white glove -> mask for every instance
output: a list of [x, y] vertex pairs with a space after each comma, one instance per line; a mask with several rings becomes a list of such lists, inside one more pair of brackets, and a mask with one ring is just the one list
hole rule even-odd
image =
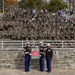
[[38, 56], [41, 57], [41, 55]]
[[30, 54], [31, 56], [31, 53]]

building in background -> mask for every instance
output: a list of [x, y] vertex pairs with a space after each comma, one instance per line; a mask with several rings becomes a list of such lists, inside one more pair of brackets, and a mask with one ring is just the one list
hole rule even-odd
[[4, 13], [5, 9], [9, 7], [10, 6], [14, 6], [12, 5], [17, 6], [18, 4], [18, 0], [0, 0], [0, 13]]
[[11, 7], [12, 9], [13, 6], [17, 7], [18, 5], [18, 0], [4, 0], [4, 3], [5, 9]]
[[4, 3], [8, 5], [11, 4], [15, 4], [13, 5], [18, 4], [18, 0], [4, 0]]
[[5, 0], [5, 2], [7, 2], [18, 3], [18, 0]]

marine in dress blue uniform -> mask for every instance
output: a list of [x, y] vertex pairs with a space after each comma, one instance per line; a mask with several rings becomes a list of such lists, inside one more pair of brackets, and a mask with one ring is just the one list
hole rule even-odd
[[44, 48], [42, 44], [42, 42], [39, 43], [40, 55], [39, 63], [40, 65], [40, 71], [43, 72], [44, 70], [44, 55], [45, 53]]
[[31, 52], [31, 49], [29, 43], [29, 42], [26, 43], [26, 47], [24, 47], [25, 59], [25, 72], [31, 71], [28, 69], [30, 68], [30, 64], [31, 54], [30, 56]]
[[47, 67], [47, 72], [51, 72], [52, 68], [52, 63], [51, 65], [52, 62], [53, 52], [51, 48], [50, 49], [50, 44], [47, 44], [47, 49], [46, 47], [45, 55]]

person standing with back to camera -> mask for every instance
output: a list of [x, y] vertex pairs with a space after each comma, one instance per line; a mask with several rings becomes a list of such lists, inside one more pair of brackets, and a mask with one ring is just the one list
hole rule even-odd
[[31, 71], [29, 70], [30, 66], [31, 53], [30, 43], [28, 42], [27, 42], [25, 47], [24, 47], [25, 59], [25, 72]]
[[47, 71], [48, 73], [51, 72], [52, 68], [52, 63], [53, 51], [50, 47], [50, 44], [48, 42], [47, 47], [45, 51], [45, 55], [46, 61]]

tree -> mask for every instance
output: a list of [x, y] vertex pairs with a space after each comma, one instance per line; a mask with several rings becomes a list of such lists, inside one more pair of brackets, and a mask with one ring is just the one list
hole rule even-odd
[[23, 8], [27, 8], [26, 7], [33, 9], [31, 8], [43, 8], [45, 3], [44, 2], [43, 0], [21, 0], [19, 3], [19, 7]]
[[59, 9], [63, 9], [68, 6], [63, 2], [60, 0], [51, 0], [48, 5], [47, 7], [49, 11], [55, 12]]

